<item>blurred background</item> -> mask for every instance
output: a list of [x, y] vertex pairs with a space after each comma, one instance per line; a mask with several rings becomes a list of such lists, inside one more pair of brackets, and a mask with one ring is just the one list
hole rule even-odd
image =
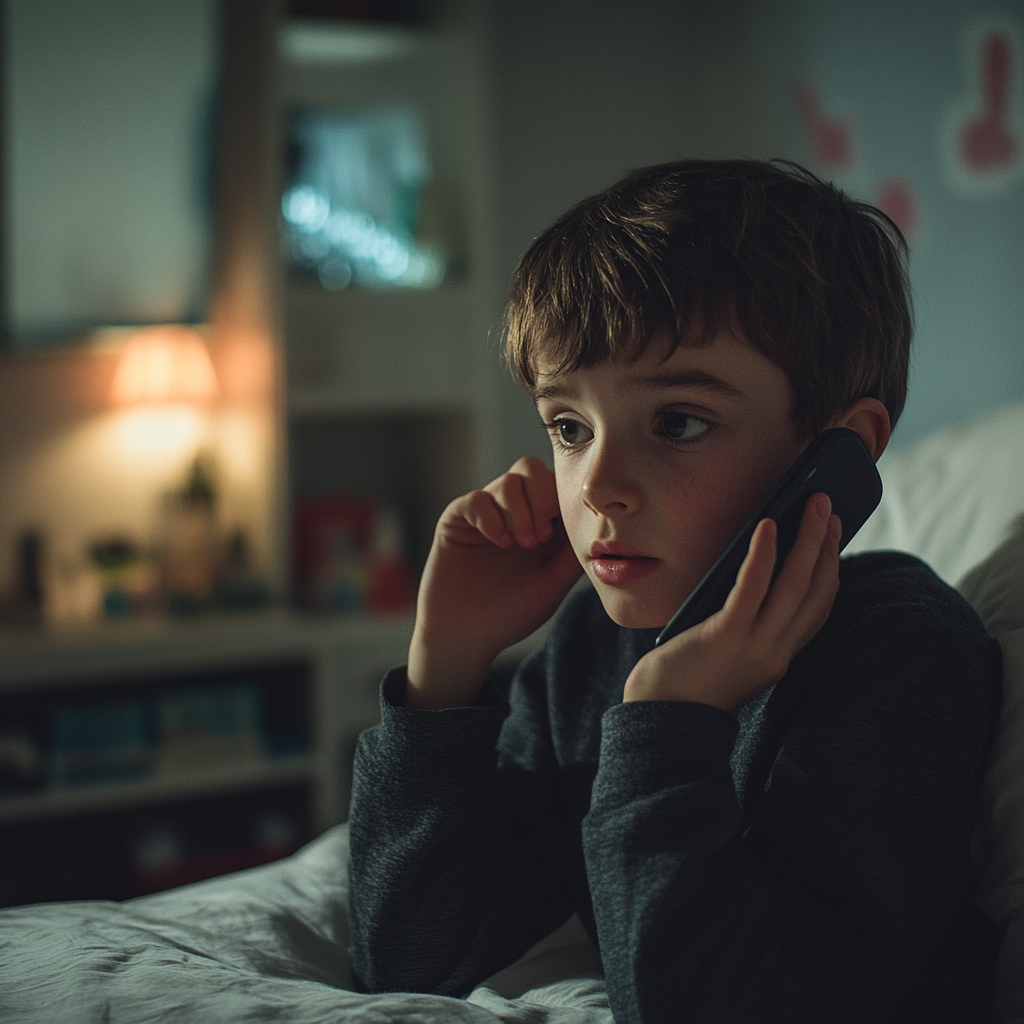
[[379, 673], [405, 656], [414, 586], [438, 512], [456, 494], [493, 478], [522, 454], [549, 454], [531, 402], [512, 382], [499, 356], [503, 299], [518, 255], [565, 208], [639, 166], [688, 156], [793, 158], [889, 213], [909, 238], [918, 328], [908, 405], [893, 441], [894, 449], [1024, 395], [1024, 4], [1018, 0], [758, 0], [601, 2], [589, 0], [3, 0], [0, 36], [0, 904], [98, 896], [125, 897], [276, 858], [346, 815], [353, 742], [375, 719]]

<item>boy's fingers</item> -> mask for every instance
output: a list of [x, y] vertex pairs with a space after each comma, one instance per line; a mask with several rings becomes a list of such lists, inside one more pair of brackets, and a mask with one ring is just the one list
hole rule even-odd
[[777, 575], [763, 610], [763, 625], [768, 630], [780, 634], [787, 632], [790, 623], [798, 613], [810, 590], [820, 555], [828, 534], [828, 524], [831, 513], [831, 503], [827, 495], [819, 492], [808, 499], [801, 521], [796, 541]]
[[531, 548], [550, 539], [552, 535], [551, 519], [558, 515], [557, 493], [552, 472], [541, 460], [524, 458], [517, 461], [510, 471], [489, 484], [485, 490], [493, 495], [504, 516], [509, 533], [518, 545]]
[[495, 491], [495, 498], [504, 516], [507, 528], [517, 544], [526, 547], [532, 547], [536, 541], [533, 522], [533, 513], [526, 495], [523, 478], [515, 473], [507, 473], [501, 478]]
[[515, 543], [515, 539], [508, 527], [506, 519], [493, 494], [485, 490], [470, 492], [462, 499], [463, 507], [460, 511], [464, 521], [490, 542], [502, 548], [512, 547]]
[[737, 575], [737, 579], [727, 599], [723, 610], [730, 618], [749, 624], [758, 614], [770, 590], [775, 560], [777, 537], [777, 526], [771, 519], [760, 521], [752, 536], [747, 554]]
[[839, 545], [842, 527], [838, 517], [831, 515], [826, 526], [826, 536], [821, 546], [806, 595], [789, 625], [787, 640], [798, 651], [817, 633], [827, 619], [839, 588]]
[[554, 473], [542, 460], [530, 457], [519, 459], [513, 468], [523, 478], [524, 494], [532, 515], [534, 533], [539, 543], [544, 543], [551, 539], [554, 533], [553, 521], [560, 516], [557, 489]]

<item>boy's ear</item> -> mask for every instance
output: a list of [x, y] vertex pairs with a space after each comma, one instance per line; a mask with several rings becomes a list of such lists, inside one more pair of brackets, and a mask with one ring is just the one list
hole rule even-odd
[[861, 398], [835, 420], [830, 426], [837, 427], [846, 427], [854, 430], [859, 434], [876, 462], [886, 448], [891, 432], [891, 424], [887, 409], [879, 400], [872, 398]]

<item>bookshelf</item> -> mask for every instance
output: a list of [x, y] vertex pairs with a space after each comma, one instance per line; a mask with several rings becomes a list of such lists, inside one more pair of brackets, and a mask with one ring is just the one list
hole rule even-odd
[[[113, 622], [57, 632], [4, 633], [0, 643], [0, 750], [32, 749], [34, 766], [23, 755], [20, 765], [30, 768], [19, 777], [9, 756], [0, 783], [0, 902], [11, 903], [70, 898], [128, 897], [152, 887], [140, 865], [147, 836], [174, 834], [180, 848], [163, 859], [164, 881], [175, 884], [214, 870], [228, 870], [281, 856], [346, 816], [351, 784], [351, 757], [359, 733], [379, 720], [378, 683], [386, 668], [403, 661], [413, 625], [410, 616], [376, 620], [362, 617], [318, 619], [281, 611], [182, 621], [165, 619]], [[56, 776], [55, 721], [64, 707], [87, 709], [95, 717], [134, 701], [156, 701], [162, 695], [236, 693], [245, 686], [262, 695], [253, 744], [227, 743], [227, 758], [180, 757], [161, 767], [159, 721], [148, 737], [149, 761], [126, 763], [108, 755], [123, 749], [124, 731], [94, 729], [112, 748], [105, 750], [99, 740], [87, 745], [103, 768], [100, 778]], [[234, 834], [189, 843], [190, 823], [206, 819], [234, 820]], [[63, 847], [62, 871], [74, 861], [76, 882], [39, 876], [38, 867]], [[208, 713], [193, 716], [192, 731], [202, 750], [211, 731]], [[270, 821], [276, 838], [270, 845], [252, 836]], [[273, 742], [275, 731], [289, 742]], [[110, 863], [121, 865], [111, 879]]]

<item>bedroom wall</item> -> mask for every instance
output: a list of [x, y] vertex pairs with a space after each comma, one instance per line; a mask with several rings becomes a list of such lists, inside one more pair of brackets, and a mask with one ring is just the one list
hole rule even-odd
[[[484, 384], [491, 413], [481, 424], [489, 478], [525, 453], [547, 455], [550, 448], [530, 402], [507, 377], [497, 356], [502, 302], [517, 258], [533, 237], [572, 202], [612, 182], [630, 167], [685, 156], [793, 156], [871, 200], [887, 182], [908, 186], [918, 327], [910, 402], [893, 443], [897, 448], [929, 431], [1024, 396], [1024, 183], [1021, 172], [1024, 107], [1024, 6], [1017, 0], [906, 0], [898, 5], [876, 0], [824, 3], [814, 0], [642, 0], [627, 6], [607, 0], [518, 0], [513, 4], [478, 0], [491, 68], [490, 202], [496, 225], [489, 266], [492, 351]], [[0, 526], [0, 590], [10, 580], [12, 540], [21, 526], [58, 515], [48, 491], [38, 488], [24, 501], [21, 481], [40, 476], [40, 446], [26, 436], [57, 437], [77, 415], [77, 406], [28, 397], [62, 385], [44, 369], [10, 366], [0, 371], [0, 474], [5, 490]], [[976, 49], [986, 25], [1010, 39], [1012, 61], [1004, 120], [1019, 154], [996, 174], [960, 177], [949, 157], [949, 124], [985, 109]], [[823, 124], [845, 128], [850, 160], [838, 162], [815, 144]], [[813, 90], [819, 116], [816, 127], [795, 98], [801, 85]]]
[[[493, 59], [496, 238], [493, 336], [500, 334], [500, 307], [515, 261], [533, 237], [574, 201], [609, 184], [631, 167], [686, 156], [788, 157], [800, 161], [863, 199], [884, 203], [908, 227], [918, 326], [908, 405], [893, 442], [894, 448], [992, 407], [1024, 397], [1024, 28], [1024, 4], [973, 0], [848, 0], [842, 4], [807, 0], [720, 0], [716, 3], [647, 0], [626, 6], [609, 2], [521, 0], [515, 4], [492, 4], [490, 25]], [[1001, 122], [1018, 147], [1011, 159], [971, 172], [956, 154], [955, 130], [987, 109], [984, 77], [978, 55], [979, 40], [991, 30], [1008, 39], [1012, 58]], [[496, 357], [490, 383], [499, 438], [494, 474], [523, 453], [548, 454], [530, 402], [502, 377]], [[844, 141], [839, 153], [822, 143], [833, 127]]]

